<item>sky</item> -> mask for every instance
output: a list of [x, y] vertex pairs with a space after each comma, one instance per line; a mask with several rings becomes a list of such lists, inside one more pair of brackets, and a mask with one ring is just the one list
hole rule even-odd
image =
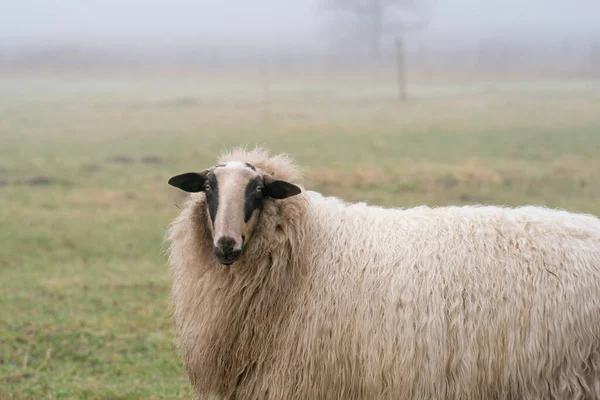
[[[325, 19], [318, 0], [194, 0], [0, 0], [0, 44], [15, 46], [25, 43], [64, 42], [103, 44], [139, 44], [224, 43], [269, 45], [282, 43], [303, 44], [318, 44], [323, 42]], [[541, 39], [582, 36], [593, 37], [600, 41], [600, 0], [429, 0], [429, 22], [423, 36], [441, 42], [493, 37]]]

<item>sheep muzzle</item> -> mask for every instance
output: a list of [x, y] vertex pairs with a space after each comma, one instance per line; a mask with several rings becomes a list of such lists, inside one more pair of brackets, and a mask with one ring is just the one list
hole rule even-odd
[[225, 236], [218, 239], [216, 246], [213, 247], [213, 251], [214, 255], [218, 258], [219, 262], [224, 265], [231, 265], [240, 258], [242, 251], [243, 244], [243, 240], [239, 243], [231, 237]]

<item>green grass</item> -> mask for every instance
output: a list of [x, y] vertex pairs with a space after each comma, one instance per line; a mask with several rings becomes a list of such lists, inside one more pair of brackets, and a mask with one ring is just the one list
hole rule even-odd
[[412, 100], [404, 105], [394, 100], [394, 82], [345, 81], [313, 82], [274, 82], [269, 103], [262, 102], [257, 82], [181, 79], [34, 78], [0, 77], [0, 398], [31, 399], [83, 398], [170, 399], [189, 397], [188, 380], [173, 342], [174, 335], [168, 307], [169, 276], [166, 270], [163, 237], [167, 226], [177, 213], [181, 195], [165, 183], [170, 176], [211, 165], [221, 151], [235, 145], [258, 145], [292, 154], [305, 167], [307, 187], [350, 200], [392, 206], [486, 203], [511, 205], [538, 204], [600, 215], [600, 84], [592, 82], [480, 83], [417, 84], [411, 87]]

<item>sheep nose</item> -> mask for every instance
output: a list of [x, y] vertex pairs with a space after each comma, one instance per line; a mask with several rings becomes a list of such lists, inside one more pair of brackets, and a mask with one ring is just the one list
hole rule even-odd
[[230, 265], [237, 260], [240, 256], [242, 251], [241, 248], [236, 249], [236, 242], [234, 238], [228, 237], [222, 237], [218, 239], [217, 244], [214, 248], [213, 251], [215, 255], [221, 263], [226, 265]]

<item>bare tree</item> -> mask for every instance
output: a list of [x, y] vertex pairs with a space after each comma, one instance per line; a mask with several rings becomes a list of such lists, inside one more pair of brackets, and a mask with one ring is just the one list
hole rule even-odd
[[403, 37], [408, 33], [423, 28], [427, 20], [427, 5], [425, 0], [323, 0], [326, 9], [332, 12], [334, 17], [331, 21], [331, 31], [337, 40], [344, 41], [351, 41], [362, 46], [367, 49], [373, 61], [380, 61], [382, 41], [389, 37], [397, 38]]

